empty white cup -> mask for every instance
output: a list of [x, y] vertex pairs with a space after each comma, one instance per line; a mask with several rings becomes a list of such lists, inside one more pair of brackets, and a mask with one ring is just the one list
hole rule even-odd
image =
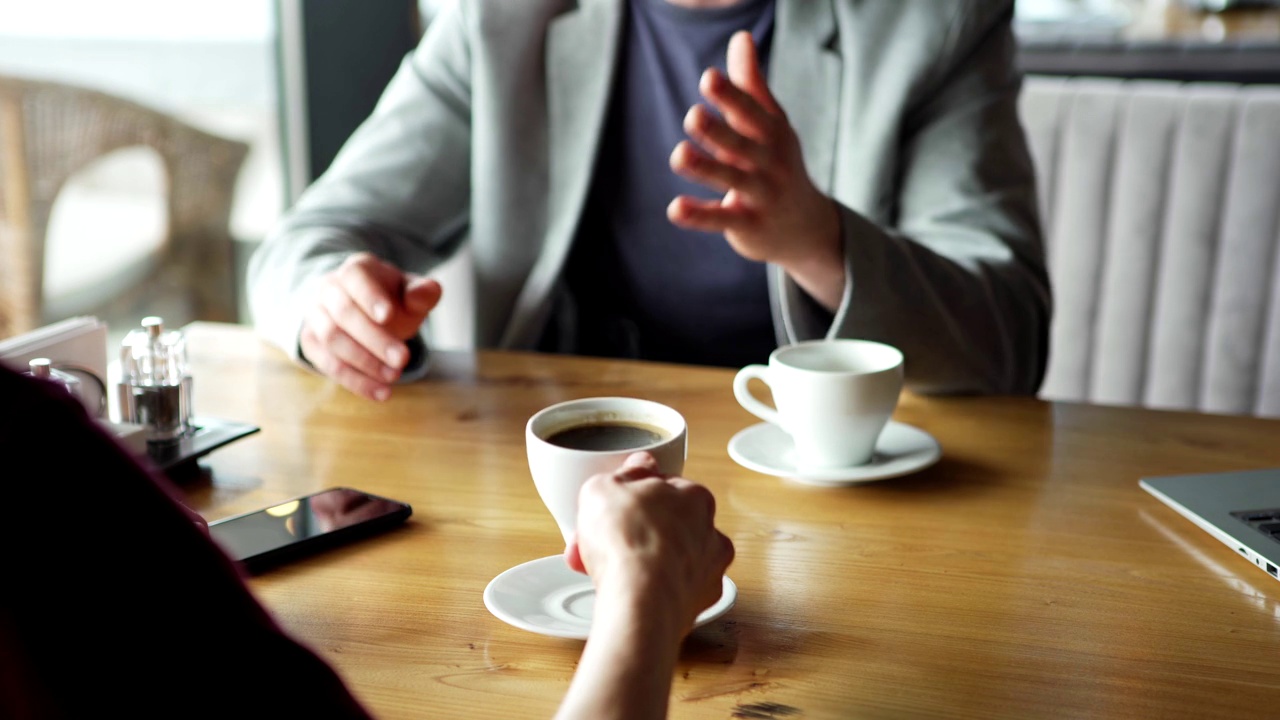
[[[735, 397], [744, 408], [763, 420], [778, 426], [793, 439], [796, 466], [807, 469], [827, 469], [857, 466], [871, 461], [878, 438], [896, 408], [903, 385], [903, 355], [897, 348], [881, 343], [862, 340], [835, 339], [810, 341], [781, 347], [771, 353], [768, 365], [749, 365], [739, 371], [734, 382]], [[769, 386], [776, 409], [765, 404], [752, 395], [747, 383], [755, 377]]]

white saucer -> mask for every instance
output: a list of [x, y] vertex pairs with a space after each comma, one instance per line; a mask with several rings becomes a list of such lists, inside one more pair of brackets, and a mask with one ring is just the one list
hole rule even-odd
[[[530, 561], [509, 569], [495, 577], [487, 586], [483, 595], [485, 605], [496, 617], [518, 628], [549, 636], [585, 640], [590, 629], [595, 597], [594, 589], [590, 578], [569, 568], [561, 554]], [[735, 605], [737, 594], [736, 584], [725, 575], [720, 599], [696, 618], [695, 627], [701, 626], [722, 616]]]
[[766, 474], [787, 478], [807, 484], [825, 486], [843, 486], [893, 478], [921, 470], [937, 462], [941, 456], [941, 446], [929, 433], [906, 424], [889, 421], [878, 439], [873, 457], [868, 463], [852, 467], [816, 470], [801, 470], [795, 464], [793, 441], [787, 433], [771, 423], [759, 423], [740, 431], [729, 442], [728, 451], [731, 458], [746, 468]]

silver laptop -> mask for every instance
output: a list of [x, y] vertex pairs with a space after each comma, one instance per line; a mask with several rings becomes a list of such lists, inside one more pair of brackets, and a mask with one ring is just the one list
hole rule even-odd
[[1142, 488], [1273, 577], [1280, 581], [1280, 468], [1247, 471], [1143, 478], [1139, 483]]

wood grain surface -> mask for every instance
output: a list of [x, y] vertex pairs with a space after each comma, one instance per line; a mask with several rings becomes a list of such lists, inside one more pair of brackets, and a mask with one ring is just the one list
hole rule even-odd
[[1027, 398], [905, 396], [894, 418], [931, 432], [942, 444], [943, 460], [914, 475], [847, 488], [819, 489], [743, 469], [725, 451], [732, 434], [756, 422], [732, 397], [730, 370], [515, 353], [436, 353], [429, 379], [400, 387], [384, 405], [363, 400], [296, 366], [239, 325], [197, 324], [189, 327], [197, 414], [256, 423], [262, 431], [210, 454], [208, 474], [182, 485], [194, 508], [211, 520], [335, 485], [350, 485], [410, 502], [415, 515], [397, 531], [279, 569], [252, 581], [253, 589], [285, 626], [331, 662], [380, 718], [551, 717], [567, 687], [583, 644], [512, 628], [486, 611], [481, 594], [492, 577], [517, 564], [563, 551], [558, 531], [529, 480], [523, 441], [524, 422], [539, 408], [568, 398], [633, 395], [667, 403], [686, 415], [691, 433], [686, 473], [716, 493], [719, 525], [736, 543], [737, 559], [728, 571], [741, 591], [734, 610], [692, 634], [684, 646], [672, 693], [672, 718], [1121, 718], [1266, 716], [1280, 706], [1280, 585], [1138, 488], [1143, 476], [1280, 466], [1280, 422], [1259, 419], [1050, 403]]

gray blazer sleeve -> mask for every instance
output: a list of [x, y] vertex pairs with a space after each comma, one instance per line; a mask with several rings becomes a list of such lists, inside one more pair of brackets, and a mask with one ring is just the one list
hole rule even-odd
[[471, 93], [465, 3], [454, 3], [452, 11], [442, 14], [431, 26], [417, 49], [406, 58], [369, 117], [344, 145], [328, 170], [308, 188], [285, 218], [254, 253], [246, 275], [249, 306], [255, 326], [266, 339], [299, 361], [298, 339], [305, 310], [313, 304], [317, 280], [355, 252], [368, 251], [409, 271], [424, 273], [448, 257], [465, 234], [470, 195]]
[[1022, 80], [1015, 68], [1011, 2], [955, 3], [959, 13], [932, 82], [923, 88], [903, 127], [896, 205], [888, 222], [877, 224], [847, 207], [840, 207], [847, 276], [843, 299], [833, 319], [789, 279], [784, 281], [782, 302], [791, 340], [848, 336], [878, 340], [897, 346], [904, 352], [907, 383], [915, 391], [930, 393], [1036, 393], [1047, 363], [1051, 295], [1037, 206], [1033, 166], [1016, 106]]

